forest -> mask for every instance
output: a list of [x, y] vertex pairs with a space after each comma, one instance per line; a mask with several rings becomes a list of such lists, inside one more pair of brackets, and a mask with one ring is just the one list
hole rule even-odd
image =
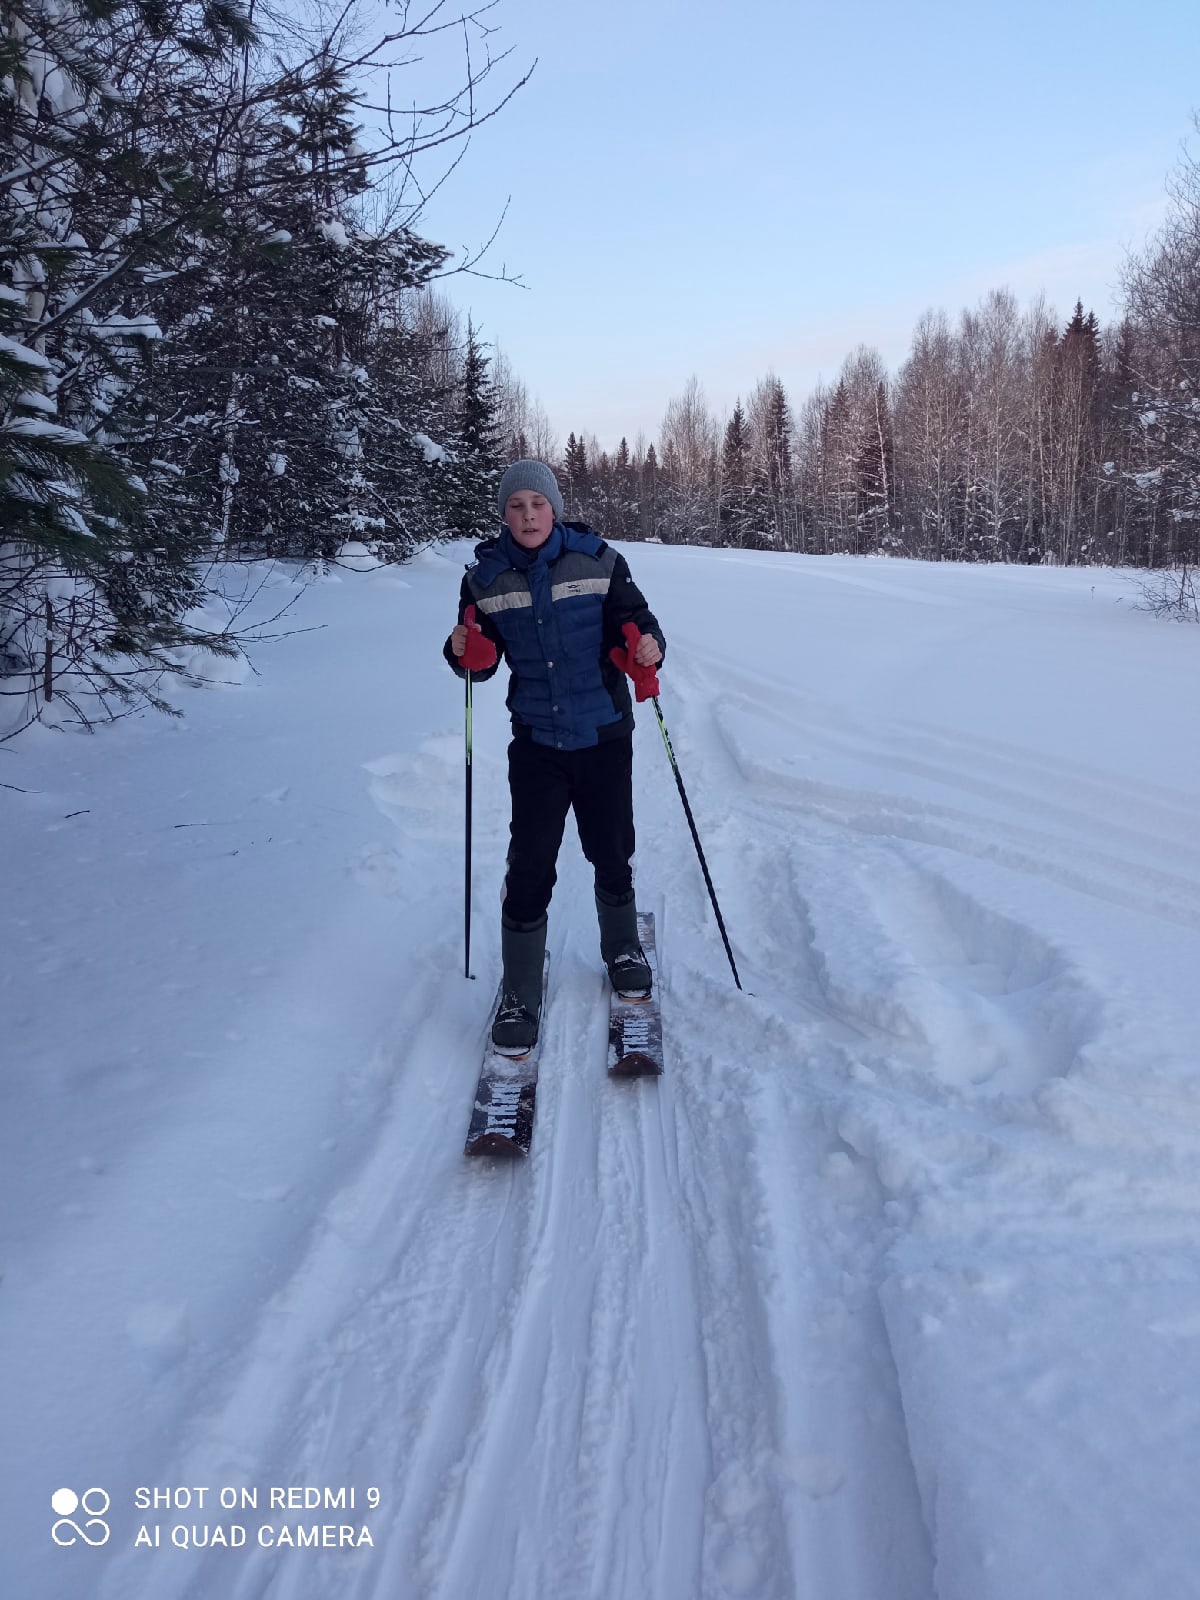
[[[390, 563], [428, 542], [494, 526], [494, 486], [505, 461], [534, 453], [559, 468], [569, 512], [616, 538], [959, 561], [1098, 563], [1172, 571], [1191, 597], [1200, 485], [1200, 166], [1182, 159], [1161, 233], [1126, 268], [1122, 317], [1108, 328], [1080, 303], [1066, 321], [999, 288], [957, 318], [928, 310], [895, 374], [867, 346], [850, 353], [835, 381], [796, 401], [771, 372], [724, 418], [712, 414], [697, 376], [667, 406], [657, 438], [602, 448], [585, 422], [562, 443], [506, 353], [487, 347], [457, 306], [487, 254], [459, 261], [421, 231], [430, 163], [450, 182], [457, 148], [520, 91], [530, 72], [494, 46], [491, 10], [392, 7], [390, 33], [372, 38], [351, 2], [334, 26], [234, 0], [8, 0], [0, 33], [0, 733], [9, 738], [56, 701], [82, 723], [146, 702], [171, 709], [163, 686], [201, 651], [232, 654], [243, 648], [236, 615], [213, 613], [214, 571], [264, 558], [326, 562], [351, 543]], [[417, 67], [430, 96], [402, 101], [392, 84]], [[432, 50], [444, 51], [440, 77], [426, 68]]]
[[[213, 618], [214, 567], [264, 558], [323, 560], [355, 541], [387, 561], [404, 560], [421, 541], [475, 530], [495, 489], [488, 361], [470, 326], [462, 339], [430, 286], [436, 275], [471, 269], [418, 231], [429, 186], [416, 176], [422, 158], [452, 169], [456, 145], [498, 112], [523, 81], [503, 54], [493, 56], [487, 11], [393, 8], [390, 33], [368, 39], [348, 6], [334, 31], [303, 28], [290, 13], [217, 0], [17, 0], [5, 7], [0, 42], [0, 682], [8, 737], [57, 701], [84, 722], [148, 701], [170, 709], [159, 687], [203, 650], [233, 655], [242, 647], [236, 617]], [[444, 92], [400, 110], [391, 77], [441, 48]]]
[[[777, 549], [812, 554], [899, 555], [922, 559], [1188, 568], [1197, 561], [1200, 502], [1200, 365], [1200, 176], [1189, 168], [1187, 204], [1150, 253], [1129, 267], [1126, 316], [1107, 330], [1079, 302], [1063, 327], [1040, 300], [1024, 311], [1007, 289], [993, 290], [954, 324], [942, 310], [930, 310], [918, 322], [907, 358], [893, 377], [876, 351], [862, 345], [847, 358], [834, 383], [819, 387], [794, 408], [779, 377], [769, 373], [724, 421], [712, 414], [697, 376], [667, 406], [658, 439], [605, 451], [585, 432], [569, 435], [561, 460], [564, 490], [577, 514], [622, 537]], [[527, 443], [518, 413], [513, 450]]]

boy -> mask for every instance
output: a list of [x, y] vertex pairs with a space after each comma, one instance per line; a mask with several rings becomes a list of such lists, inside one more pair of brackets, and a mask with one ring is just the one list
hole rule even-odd
[[503, 992], [492, 1031], [493, 1045], [500, 1053], [523, 1054], [537, 1042], [547, 918], [567, 811], [573, 808], [583, 853], [593, 867], [602, 956], [615, 988], [625, 995], [649, 993], [652, 975], [638, 939], [631, 863], [635, 842], [632, 808], [632, 709], [625, 671], [644, 692], [653, 692], [654, 668], [664, 659], [665, 638], [621, 555], [584, 524], [563, 523], [563, 500], [553, 471], [544, 463], [524, 459], [508, 467], [499, 484], [498, 507], [506, 528], [479, 546], [460, 588], [459, 621], [443, 647], [446, 659], [460, 677], [468, 670], [482, 681], [494, 675], [502, 653], [512, 671], [507, 700], [514, 730], [508, 753], [512, 816], [502, 912]]

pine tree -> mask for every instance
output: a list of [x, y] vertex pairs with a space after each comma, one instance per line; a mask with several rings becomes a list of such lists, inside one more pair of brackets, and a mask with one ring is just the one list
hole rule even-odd
[[648, 541], [659, 541], [661, 537], [661, 476], [655, 448], [652, 442], [648, 447], [641, 467], [639, 503], [641, 538]]
[[478, 340], [472, 321], [468, 319], [466, 345], [458, 393], [454, 451], [455, 500], [452, 512], [454, 530], [463, 534], [482, 532], [495, 521], [495, 497], [501, 469], [498, 445], [497, 399], [488, 372], [488, 361]]
[[472, 320], [468, 318], [467, 338], [460, 392], [458, 437], [466, 451], [493, 466], [496, 443], [496, 400], [488, 373], [488, 363], [476, 334]]
[[582, 437], [577, 438], [572, 431], [568, 437], [563, 465], [564, 481], [563, 487], [566, 515], [570, 518], [585, 520], [591, 484], [586, 446]]
[[725, 430], [722, 449], [720, 521], [721, 543], [737, 547], [746, 544], [750, 525], [751, 507], [750, 485], [752, 469], [751, 443], [745, 415], [739, 398]]
[[767, 466], [767, 488], [778, 539], [785, 549], [791, 546], [793, 482], [791, 448], [791, 421], [790, 410], [782, 383], [774, 380], [767, 415], [766, 437], [764, 443]]
[[751, 519], [756, 531], [756, 542], [790, 549], [795, 518], [794, 491], [791, 449], [791, 417], [785, 391], [779, 379], [771, 374], [755, 386], [750, 402], [751, 472], [751, 494], [756, 502]]
[[477, 95], [482, 70], [427, 117], [364, 153], [359, 145], [355, 78], [375, 57], [335, 37], [313, 47], [259, 8], [271, 35], [259, 38], [240, 0], [11, 0], [0, 17], [0, 492], [0, 689], [37, 713], [48, 694], [83, 708], [82, 694], [156, 697], [155, 678], [184, 664], [177, 646], [235, 646], [188, 623], [211, 555], [329, 553], [351, 538], [397, 556], [449, 526], [445, 409], [412, 337], [407, 304], [446, 254], [390, 219], [368, 226], [365, 198], [379, 179], [491, 114]]
[[[333, 556], [346, 540], [365, 541], [383, 553], [410, 549], [417, 532], [396, 515], [397, 461], [412, 472], [421, 453], [410, 439], [397, 458], [397, 424], [411, 406], [396, 388], [396, 340], [389, 340], [390, 369], [373, 360], [382, 306], [394, 306], [444, 259], [444, 252], [404, 231], [369, 232], [356, 221], [354, 205], [367, 180], [351, 114], [354, 102], [340, 69], [329, 64], [312, 92], [288, 82], [279, 101], [265, 99], [260, 120], [244, 125], [237, 150], [230, 152], [234, 205], [226, 208], [219, 232], [197, 244], [193, 273], [163, 298], [169, 339], [127, 425], [139, 458], [170, 461], [193, 487], [202, 524], [224, 555]], [[388, 403], [381, 406], [374, 370], [382, 372]]]
[[1089, 557], [1093, 544], [1094, 525], [1091, 516], [1097, 469], [1097, 404], [1101, 367], [1098, 323], [1093, 313], [1085, 314], [1079, 301], [1055, 349], [1054, 424], [1050, 440], [1057, 511], [1057, 558], [1065, 564]]
[[608, 529], [614, 537], [623, 539], [639, 536], [640, 524], [637, 490], [637, 477], [632, 462], [627, 440], [623, 435], [613, 460], [612, 477], [611, 521]]
[[164, 529], [152, 516], [155, 485], [132, 470], [113, 417], [163, 334], [151, 306], [152, 284], [179, 269], [178, 236], [185, 223], [200, 231], [215, 220], [187, 143], [187, 114], [234, 52], [252, 38], [244, 15], [237, 6], [105, 4], [12, 0], [0, 26], [0, 145], [8, 175], [0, 190], [0, 288], [6, 340], [0, 379], [0, 486], [6, 525], [0, 560], [0, 659], [5, 694], [21, 703], [31, 718], [57, 697], [82, 721], [139, 694], [160, 705], [154, 682], [174, 665], [173, 648], [206, 640], [184, 617], [200, 593], [188, 520]]

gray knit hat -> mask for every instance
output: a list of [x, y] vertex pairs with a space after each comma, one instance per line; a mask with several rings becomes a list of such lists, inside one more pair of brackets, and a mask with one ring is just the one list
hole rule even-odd
[[542, 495], [552, 506], [556, 519], [561, 520], [563, 516], [563, 499], [555, 476], [550, 467], [540, 461], [526, 459], [515, 462], [508, 467], [501, 478], [498, 494], [498, 509], [503, 519], [509, 497], [522, 490], [532, 491]]

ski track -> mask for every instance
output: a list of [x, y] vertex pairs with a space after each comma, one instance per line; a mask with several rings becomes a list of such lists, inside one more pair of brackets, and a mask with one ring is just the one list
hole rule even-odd
[[[391, 1075], [372, 1138], [176, 1451], [169, 1480], [378, 1485], [381, 1509], [349, 1518], [372, 1526], [375, 1549], [342, 1555], [248, 1551], [235, 1569], [222, 1552], [182, 1553], [156, 1570], [155, 1600], [393, 1600], [519, 1600], [532, 1595], [638, 1600], [786, 1600], [805, 1592], [840, 1600], [932, 1600], [937, 1593], [934, 1513], [912, 1458], [901, 1389], [880, 1295], [905, 1221], [910, 1164], [977, 1160], [1013, 1118], [1037, 1125], [1105, 1022], [1104, 1003], [1050, 939], [975, 900], [934, 865], [937, 852], [987, 859], [1188, 927], [1200, 926], [1200, 852], [1183, 798], [988, 740], [954, 738], [914, 722], [883, 740], [710, 655], [679, 671], [672, 736], [684, 767], [701, 750], [723, 813], [697, 817], [750, 996], [736, 994], [672, 786], [639, 784], [639, 830], [659, 927], [667, 1064], [662, 1080], [604, 1082], [605, 1006], [585, 872], [569, 835], [551, 919], [551, 978], [533, 1152], [526, 1164], [462, 1158], [490, 986], [458, 977], [452, 940], [428, 951], [428, 971], [369, 1071]], [[353, 870], [400, 895], [406, 850], [438, 846], [458, 748], [436, 738], [419, 751], [371, 764], [370, 792], [404, 842], [361, 855]], [[763, 761], [753, 734], [769, 691], [771, 720], [795, 731], [795, 757]], [[898, 787], [878, 793], [806, 771], [820, 758], [890, 774]], [[108, 1565], [101, 1600], [141, 1594], [142, 1562], [131, 1554]], [[497, 764], [476, 836], [494, 848], [504, 836]], [[990, 800], [1022, 826], [984, 815]], [[496, 954], [484, 937], [478, 967]]]
[[[762, 707], [713, 692], [705, 713], [703, 669], [680, 675], [689, 685], [677, 748], [684, 760], [692, 742], [726, 769], [716, 788], [739, 797], [708, 829], [710, 859], [731, 927], [765, 931], [746, 964], [772, 1004], [754, 1009], [775, 1061], [786, 1057], [779, 1037], [791, 1035], [796, 1070], [767, 1085], [748, 1164], [776, 1177], [761, 1230], [769, 1239], [757, 1283], [770, 1285], [767, 1340], [785, 1372], [776, 1412], [784, 1418], [783, 1461], [800, 1493], [787, 1494], [795, 1575], [827, 1593], [929, 1596], [935, 1592], [934, 1505], [911, 1460], [900, 1385], [879, 1294], [890, 1272], [890, 1250], [908, 1220], [905, 1204], [914, 1157], [928, 1168], [984, 1158], [1009, 1120], [1041, 1122], [1037, 1093], [1070, 1074], [1105, 1025], [1105, 1002], [1052, 940], [974, 900], [911, 848], [914, 841], [995, 859], [976, 816], [917, 804], [910, 811], [889, 792], [864, 819], [864, 791], [826, 788], [755, 760], [740, 735]], [[1031, 822], [1007, 860], [1021, 871], [1051, 875], [1062, 885], [1190, 925], [1200, 898], [1192, 875], [1147, 869], [1147, 861], [1197, 859], [1183, 832], [1189, 819], [1171, 795], [1090, 777], [1072, 785], [1072, 805], [1046, 804], [1038, 788], [1039, 762], [994, 745], [957, 755], [934, 736], [925, 741], [940, 759], [915, 761], [909, 736], [884, 744], [822, 728], [823, 743], [871, 760], [873, 767], [986, 796], [990, 786], [974, 775], [991, 762], [1007, 809], [1024, 809]], [[1127, 860], [1080, 845], [1092, 826], [1130, 846]], [[714, 921], [694, 899], [692, 909], [705, 924], [710, 964], [718, 962]], [[789, 719], [795, 708], [776, 691], [769, 717]], [[692, 1074], [704, 1059], [702, 1030], [693, 1030]], [[780, 821], [780, 800], [791, 795], [795, 820]], [[1060, 828], [1074, 840], [1073, 859], [1065, 864]], [[813, 730], [795, 714], [798, 746]], [[914, 1128], [912, 1109], [924, 1097], [927, 1112]], [[1112, 827], [1133, 814], [1139, 826]]]
[[[729, 681], [754, 679], [730, 668], [712, 679], [713, 731], [741, 782], [783, 804], [858, 832], [939, 846], [1058, 882], [1067, 888], [1191, 928], [1200, 928], [1200, 848], [1195, 841], [1194, 810], [1187, 798], [1156, 787], [1092, 772], [1039, 753], [1017, 751], [992, 741], [940, 734], [915, 725], [881, 740], [828, 713], [776, 694], [767, 713], [760, 694], [730, 692]], [[920, 794], [905, 793], [902, 784], [884, 791], [810, 775], [823, 757], [835, 763], [839, 772], [861, 771], [916, 779]], [[755, 729], [767, 725], [772, 746], [781, 724], [794, 732], [796, 753], [782, 760], [757, 755]], [[1053, 779], [1055, 798], [1046, 798], [1047, 778]], [[952, 803], [958, 798], [985, 802], [985, 806]], [[1027, 825], [1013, 825], [1012, 815], [1025, 814]]]
[[[587, 897], [560, 886], [554, 919], [556, 955], [535, 1144], [529, 1170], [477, 1171], [486, 1203], [456, 1237], [475, 1238], [503, 1184], [507, 1203], [488, 1298], [505, 1312], [455, 1363], [442, 1356], [442, 1386], [392, 1478], [445, 1486], [405, 1502], [378, 1574], [382, 1591], [406, 1576], [421, 1596], [553, 1593], [783, 1598], [820, 1583], [826, 1592], [923, 1600], [935, 1592], [934, 1552], [908, 1443], [901, 1391], [878, 1295], [895, 1229], [886, 1216], [905, 1186], [904, 1160], [888, 1127], [889, 1082], [909, 1094], [921, 1082], [955, 1152], [969, 1126], [984, 1143], [1016, 1103], [1070, 1068], [1100, 1023], [1101, 1003], [1045, 939], [981, 906], [912, 856], [892, 825], [865, 839], [861, 816], [812, 807], [812, 786], [798, 786], [795, 827], [778, 822], [781, 780], [738, 749], [718, 696], [707, 731], [691, 720], [702, 686], [689, 693], [678, 746], [726, 752], [728, 785], [741, 803], [711, 830], [723, 881], [759, 913], [726, 920], [771, 932], [750, 965], [774, 1003], [748, 1002], [725, 984], [712, 920], [669, 795], [642, 807], [642, 833], [672, 907], [664, 975], [672, 1056], [662, 1082], [604, 1086], [553, 1064], [603, 1053]], [[1028, 783], [1030, 828], [1020, 866], [1043, 868], [1064, 809], [1040, 803], [1032, 769], [999, 752], [997, 790], [1012, 807], [1014, 779]], [[892, 756], [892, 770], [986, 789], [952, 763]], [[1092, 785], [1083, 822], [1129, 811], [1129, 797]], [[544, 1513], [530, 1520], [554, 1534], [538, 1545], [522, 1540], [522, 1507], [531, 1497]], [[754, 1057], [777, 1058], [782, 1034], [797, 1071], [763, 1078]], [[455, 1460], [445, 1459], [454, 1408], [474, 1421]], [[708, 957], [675, 937], [699, 922]], [[418, 1371], [396, 1371], [396, 1389], [411, 1393]], [[676, 1551], [697, 1551], [698, 1570], [681, 1568]], [[566, 1306], [554, 1294], [563, 1280], [576, 1285]], [[479, 1550], [489, 1552], [489, 1579], [479, 1581]], [[937, 1128], [925, 1140], [930, 1161], [940, 1152]], [[1174, 813], [1159, 795], [1158, 830]], [[1190, 886], [1163, 874], [1172, 894]], [[945, 826], [935, 842], [958, 844]]]

